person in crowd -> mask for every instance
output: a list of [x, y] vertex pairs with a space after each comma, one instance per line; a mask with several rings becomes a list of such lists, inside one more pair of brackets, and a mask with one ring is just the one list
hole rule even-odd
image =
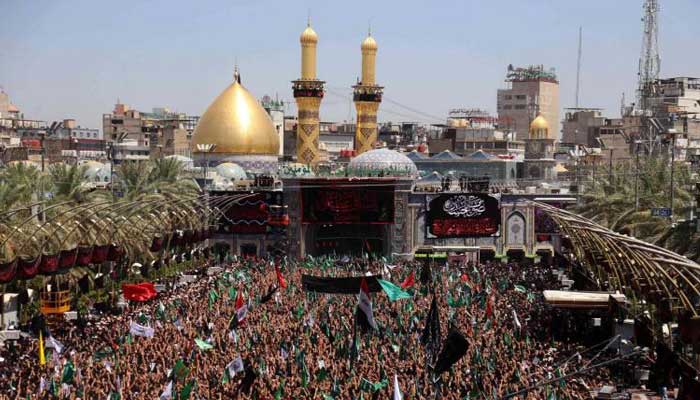
[[[392, 397], [395, 375], [404, 399], [435, 398], [437, 390], [441, 399], [494, 399], [572, 372], [589, 362], [586, 354], [575, 356], [581, 349], [574, 343], [555, 342], [550, 331], [552, 312], [544, 303], [541, 289], [558, 289], [558, 281], [548, 268], [542, 266], [494, 263], [432, 267], [427, 282], [420, 282], [421, 263], [402, 262], [389, 266], [378, 260], [345, 257], [311, 259], [290, 263], [268, 260], [234, 260], [215, 276], [202, 275], [195, 282], [177, 285], [147, 302], [130, 304], [121, 315], [88, 316], [82, 327], [51, 327], [50, 338], [61, 344], [61, 349], [46, 347], [46, 364], [41, 366], [37, 355], [38, 338], [32, 335], [0, 350], [0, 399], [197, 399], [386, 399]], [[412, 297], [393, 301], [382, 292], [371, 293], [373, 315], [377, 328], [364, 332], [355, 325], [358, 295], [322, 294], [302, 290], [301, 274], [324, 276], [363, 276], [367, 274], [382, 274], [382, 278], [399, 285], [414, 273], [416, 283], [403, 285]], [[421, 338], [434, 295], [437, 303], [442, 341], [453, 328], [467, 337], [468, 347], [466, 354], [437, 379], [432, 372], [431, 357]], [[612, 382], [609, 370], [603, 369], [554, 382], [513, 397], [519, 399], [567, 399], [588, 398], [590, 390]]]

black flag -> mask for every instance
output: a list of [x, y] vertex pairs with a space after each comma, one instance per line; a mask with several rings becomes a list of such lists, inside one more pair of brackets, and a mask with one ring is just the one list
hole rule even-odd
[[270, 300], [274, 294], [278, 289], [279, 288], [275, 285], [270, 285], [268, 288], [268, 293], [261, 298], [260, 303], [263, 304]]
[[244, 376], [238, 388], [238, 393], [242, 392], [248, 394], [250, 394], [251, 389], [254, 382], [257, 377], [257, 373], [255, 371], [253, 367], [248, 360], [244, 360]]
[[433, 298], [421, 337], [421, 343], [425, 346], [429, 346], [433, 355], [436, 353], [439, 348], [440, 340], [440, 322], [439, 311], [435, 295], [433, 293]]
[[438, 375], [446, 371], [462, 357], [466, 354], [469, 345], [465, 337], [456, 329], [450, 332], [437, 359], [434, 369], [435, 374]]
[[428, 262], [424, 262], [423, 267], [422, 265], [420, 276], [420, 280], [422, 284], [426, 284], [430, 282], [432, 279], [430, 266], [429, 266]]

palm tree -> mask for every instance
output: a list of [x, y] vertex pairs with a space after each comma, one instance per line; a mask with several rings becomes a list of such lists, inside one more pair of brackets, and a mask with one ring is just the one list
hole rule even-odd
[[86, 191], [85, 180], [85, 173], [88, 167], [73, 165], [68, 165], [61, 163], [50, 165], [49, 172], [49, 176], [53, 189], [53, 195], [55, 199], [66, 200], [72, 200], [79, 202], [84, 201], [84, 192]]
[[[581, 196], [581, 201], [575, 211], [582, 215], [615, 231], [632, 234], [642, 239], [668, 248], [681, 254], [685, 254], [692, 250], [696, 253], [699, 245], [687, 229], [678, 227], [665, 218], [651, 216], [651, 208], [669, 207], [670, 171], [668, 159], [660, 157], [649, 157], [639, 163], [639, 172], [633, 163], [621, 163], [615, 166], [613, 173], [597, 177]], [[690, 192], [692, 175], [688, 166], [681, 162], [674, 164], [674, 214], [685, 215], [691, 211], [693, 197]], [[637, 190], [639, 201], [639, 209], [635, 209], [635, 178], [637, 178]]]

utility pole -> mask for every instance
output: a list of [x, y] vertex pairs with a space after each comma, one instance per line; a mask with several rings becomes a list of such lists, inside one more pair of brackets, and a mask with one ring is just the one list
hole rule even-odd
[[639, 147], [640, 141], [636, 140], [638, 141], [635, 141], [635, 162], [636, 166], [635, 179], [634, 192], [635, 190], [635, 211], [639, 211], [639, 193], [638, 189], [639, 173]]
[[673, 223], [674, 201], [674, 173], [675, 153], [675, 149], [676, 133], [675, 129], [669, 129], [669, 133], [671, 136], [671, 160], [670, 183], [670, 219]]
[[614, 149], [612, 148], [610, 149], [609, 166], [609, 174], [608, 185], [611, 185], [612, 183], [612, 179], [613, 171], [612, 173], [613, 161], [613, 155]]

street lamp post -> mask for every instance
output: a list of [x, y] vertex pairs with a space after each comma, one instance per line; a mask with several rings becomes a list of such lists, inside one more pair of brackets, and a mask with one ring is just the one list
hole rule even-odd
[[675, 153], [676, 131], [675, 129], [669, 129], [668, 133], [671, 137], [671, 160], [670, 183], [670, 216], [671, 222], [673, 222], [674, 204], [674, 173]]
[[642, 142], [639, 140], [635, 140], [635, 162], [636, 166], [635, 179], [634, 189], [635, 193], [635, 211], [639, 211], [639, 190], [638, 186], [639, 178], [639, 146]]
[[[210, 217], [208, 211], [210, 202], [209, 201], [209, 195], [207, 182], [208, 174], [208, 154], [216, 148], [216, 144], [204, 143], [206, 144], [197, 144], [197, 150], [205, 155], [203, 156], [204, 162], [204, 178], [202, 183], [203, 187], [204, 195], [204, 200], [207, 207], [205, 207], [205, 218], [207, 222], [207, 229], [209, 229], [208, 222]], [[207, 240], [206, 246], [210, 245], [208, 238]]]
[[208, 170], [208, 153], [212, 152], [216, 148], [216, 144], [203, 143], [201, 144], [197, 144], [197, 150], [205, 155], [203, 156], [204, 162], [204, 175], [203, 184], [205, 191], [207, 186]]

